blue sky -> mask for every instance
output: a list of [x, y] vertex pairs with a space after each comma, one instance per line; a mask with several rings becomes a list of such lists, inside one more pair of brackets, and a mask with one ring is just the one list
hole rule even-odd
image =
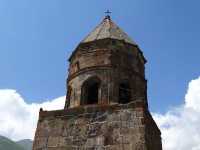
[[72, 1], [60, 0], [0, 0], [0, 66], [1, 70], [0, 77], [0, 89], [15, 89], [25, 98], [28, 103], [37, 102], [42, 102], [43, 100], [50, 99], [65, 95], [66, 91], [65, 87], [68, 65], [67, 59], [80, 41], [104, 18], [104, 12], [109, 8], [112, 12], [112, 19], [117, 24], [139, 45], [148, 61], [146, 68], [146, 77], [148, 81], [148, 92], [149, 104], [152, 111], [164, 112], [170, 107], [183, 103], [184, 98], [187, 88], [188, 82], [200, 75], [200, 58], [200, 27], [199, 11], [200, 2], [196, 0], [192, 1], [182, 0], [166, 0], [168, 1], [155, 0], [151, 1], [147, 0], [127, 0], [123, 1], [117, 0], [103, 0], [99, 1], [95, 0], [74, 0]]

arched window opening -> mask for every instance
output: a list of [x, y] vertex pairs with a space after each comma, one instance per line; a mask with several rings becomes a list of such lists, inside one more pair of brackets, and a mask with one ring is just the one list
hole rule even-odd
[[124, 83], [120, 83], [119, 88], [119, 103], [124, 104], [129, 103], [131, 99], [131, 90], [130, 86], [128, 82], [122, 82]]
[[82, 96], [81, 103], [82, 105], [93, 104], [97, 104], [100, 96], [99, 97], [100, 89], [100, 80], [98, 78], [94, 77], [95, 78], [91, 78], [84, 82], [82, 88], [82, 93], [81, 91]]
[[72, 90], [71, 86], [68, 86], [67, 93], [67, 98], [70, 102], [71, 98]]

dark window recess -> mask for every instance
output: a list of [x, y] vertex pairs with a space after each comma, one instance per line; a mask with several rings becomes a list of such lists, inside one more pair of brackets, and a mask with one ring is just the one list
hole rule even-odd
[[88, 87], [88, 92], [87, 101], [88, 99], [87, 103], [89, 104], [93, 104], [98, 103], [98, 94], [99, 84], [98, 83], [94, 83]]
[[113, 39], [111, 43], [114, 45], [116, 44], [116, 41], [114, 40]]
[[119, 86], [119, 103], [124, 104], [129, 103], [131, 99], [131, 91], [130, 87], [128, 83], [121, 83]]
[[82, 97], [81, 104], [96, 104], [98, 103], [99, 93], [100, 81], [98, 79], [94, 78], [93, 78], [89, 80], [84, 83], [82, 89]]
[[68, 87], [68, 95], [67, 93], [68, 100], [71, 100], [71, 94], [72, 90], [71, 87]]

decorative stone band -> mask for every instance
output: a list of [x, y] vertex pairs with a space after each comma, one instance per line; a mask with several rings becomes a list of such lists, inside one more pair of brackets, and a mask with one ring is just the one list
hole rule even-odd
[[[71, 80], [77, 76], [79, 76], [79, 75], [88, 71], [95, 70], [103, 70], [113, 68], [115, 68], [111, 65], [101, 65], [97, 66], [94, 66], [88, 67], [81, 69], [77, 72], [69, 76], [68, 75], [67, 83]], [[143, 77], [145, 76], [143, 76], [137, 72], [132, 70], [132, 73], [137, 76], [139, 77], [146, 82], [147, 80]], [[130, 70], [128, 67], [126, 68], [129, 70]]]

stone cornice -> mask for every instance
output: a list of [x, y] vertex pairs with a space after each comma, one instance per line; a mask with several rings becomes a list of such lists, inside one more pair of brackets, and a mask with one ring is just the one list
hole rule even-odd
[[[101, 65], [97, 66], [94, 66], [88, 67], [81, 69], [77, 72], [73, 74], [68, 76], [67, 83], [71, 80], [77, 76], [79, 76], [79, 75], [88, 71], [97, 70], [113, 69], [115, 69], [115, 67], [111, 65]], [[137, 72], [132, 70], [128, 67], [124, 69], [131, 70], [131, 72], [135, 75], [139, 77], [146, 82], [147, 80], [141, 75]]]

